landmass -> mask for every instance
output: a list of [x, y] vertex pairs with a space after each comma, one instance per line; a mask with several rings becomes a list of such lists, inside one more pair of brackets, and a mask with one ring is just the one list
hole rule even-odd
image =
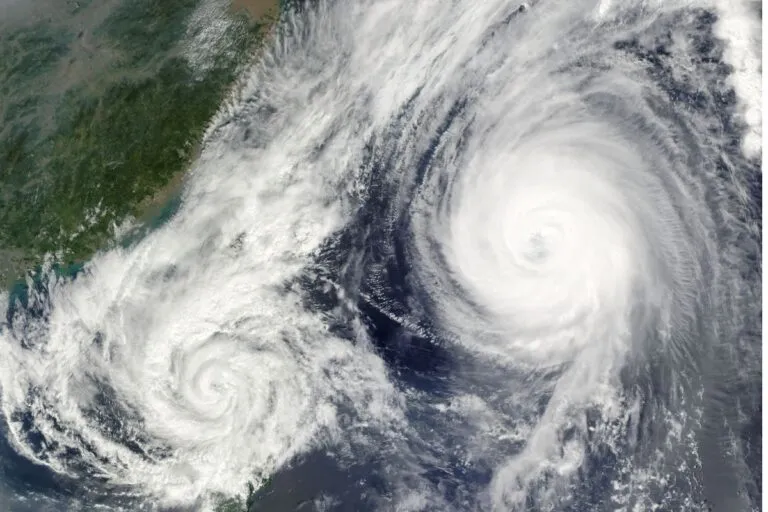
[[[9, 288], [47, 261], [63, 267], [79, 266], [99, 251], [120, 243], [126, 232], [141, 230], [167, 215], [183, 184], [185, 173], [198, 153], [203, 132], [242, 71], [255, 56], [288, 0], [117, 0], [44, 2], [0, 13], [0, 183], [0, 290]], [[250, 509], [257, 498], [252, 483], [240, 497], [219, 497], [217, 512], [238, 512]]]
[[76, 265], [117, 241], [121, 226], [141, 224], [158, 215], [180, 188], [185, 172], [197, 154], [200, 139], [209, 121], [278, 17], [280, 0], [163, 0], [109, 0], [41, 4], [15, 16], [12, 10], [0, 24], [0, 287], [6, 288], [48, 259], [62, 266]]

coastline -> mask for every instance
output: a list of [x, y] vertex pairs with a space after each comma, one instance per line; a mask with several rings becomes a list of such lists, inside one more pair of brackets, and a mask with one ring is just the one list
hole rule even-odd
[[[194, 37], [208, 29], [205, 19], [199, 28], [188, 26], [195, 10], [217, 5], [199, 0], [174, 0], [183, 12], [155, 10], [151, 2], [145, 2], [145, 13], [119, 13], [128, 5], [122, 2], [110, 12], [88, 4], [72, 14], [64, 26], [51, 19], [32, 23], [0, 36], [0, 52], [12, 50], [31, 37], [41, 38], [52, 48], [42, 69], [19, 73], [19, 67], [0, 66], [0, 77], [6, 75], [14, 81], [6, 86], [15, 96], [0, 104], [0, 118], [6, 125], [0, 132], [0, 184], [7, 194], [0, 194], [0, 288], [9, 289], [51, 258], [62, 266], [81, 265], [96, 253], [121, 243], [119, 226], [150, 227], [167, 213], [168, 205], [179, 199], [188, 172], [200, 154], [203, 133], [224, 99], [236, 90], [240, 73], [253, 59], [279, 17], [279, 0], [225, 1], [213, 21], [225, 26], [216, 44], [224, 41], [222, 48], [203, 48], [215, 65], [194, 78], [194, 54]], [[130, 41], [143, 41], [143, 28], [135, 33], [136, 23], [149, 16], [160, 16], [158, 23], [184, 24], [172, 34], [161, 32], [166, 39], [146, 48]], [[91, 69], [85, 84], [78, 83], [74, 69]], [[96, 27], [83, 26], [84, 20], [96, 19]], [[65, 81], [51, 78], [63, 73], [69, 78]], [[157, 44], [166, 50], [157, 54]]]

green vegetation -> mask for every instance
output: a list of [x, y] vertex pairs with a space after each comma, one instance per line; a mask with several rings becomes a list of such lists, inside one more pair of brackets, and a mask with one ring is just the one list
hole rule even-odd
[[113, 40], [115, 46], [122, 54], [128, 65], [140, 65], [160, 56], [168, 55], [184, 34], [186, 27], [186, 21], [200, 0], [140, 0], [132, 2], [125, 2], [116, 9], [96, 32], [97, 35]]
[[73, 30], [66, 24], [41, 23], [0, 33], [0, 260], [0, 287], [6, 286], [39, 263], [47, 252], [65, 265], [85, 259], [111, 241], [111, 226], [128, 217], [143, 217], [148, 209], [172, 196], [179, 175], [188, 167], [206, 124], [217, 109], [240, 68], [252, 54], [263, 28], [241, 15], [221, 13], [230, 19], [225, 32], [217, 36], [211, 65], [199, 71], [184, 53], [191, 33], [205, 28], [190, 27], [190, 19], [201, 0], [124, 0], [91, 30]]
[[[221, 12], [228, 20], [225, 32], [216, 34], [205, 65], [201, 67], [186, 53], [193, 37], [207, 27], [191, 25], [202, 0], [114, 0], [115, 6], [103, 16], [105, 2], [79, 2], [78, 6], [50, 19], [15, 27], [0, 26], [0, 290], [10, 288], [26, 272], [40, 265], [46, 255], [54, 255], [53, 269], [64, 274], [72, 273], [96, 251], [117, 242], [111, 227], [129, 217], [155, 222], [171, 212], [181, 176], [195, 157], [203, 131], [242, 68], [254, 52], [270, 19], [255, 23], [242, 13]], [[251, 484], [245, 497], [222, 498], [218, 512], [244, 512], [252, 507], [257, 496]]]

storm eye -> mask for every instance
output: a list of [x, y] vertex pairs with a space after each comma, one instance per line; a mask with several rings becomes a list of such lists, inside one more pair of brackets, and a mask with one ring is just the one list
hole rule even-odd
[[550, 254], [549, 246], [547, 238], [545, 234], [541, 232], [535, 232], [528, 238], [528, 249], [524, 252], [524, 256], [530, 261], [534, 263], [538, 263], [548, 258]]
[[[761, 231], [760, 106], [759, 15], [740, 4], [752, 1], [474, 0], [120, 0], [47, 6], [52, 20], [21, 20], [35, 2], [0, 0], [24, 24], [0, 15], [0, 90], [9, 97], [0, 126], [0, 503], [8, 510], [371, 510], [504, 511], [757, 510], [760, 497], [761, 409]], [[5, 290], [7, 265], [37, 268], [25, 281]], [[275, 15], [253, 24], [235, 12], [243, 8], [260, 12], [271, 6]]]

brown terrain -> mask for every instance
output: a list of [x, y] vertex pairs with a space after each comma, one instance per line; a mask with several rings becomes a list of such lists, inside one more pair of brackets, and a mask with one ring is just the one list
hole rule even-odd
[[238, 11], [245, 10], [253, 20], [260, 20], [266, 17], [273, 17], [277, 15], [279, 8], [279, 0], [233, 0], [232, 5], [233, 10]]

